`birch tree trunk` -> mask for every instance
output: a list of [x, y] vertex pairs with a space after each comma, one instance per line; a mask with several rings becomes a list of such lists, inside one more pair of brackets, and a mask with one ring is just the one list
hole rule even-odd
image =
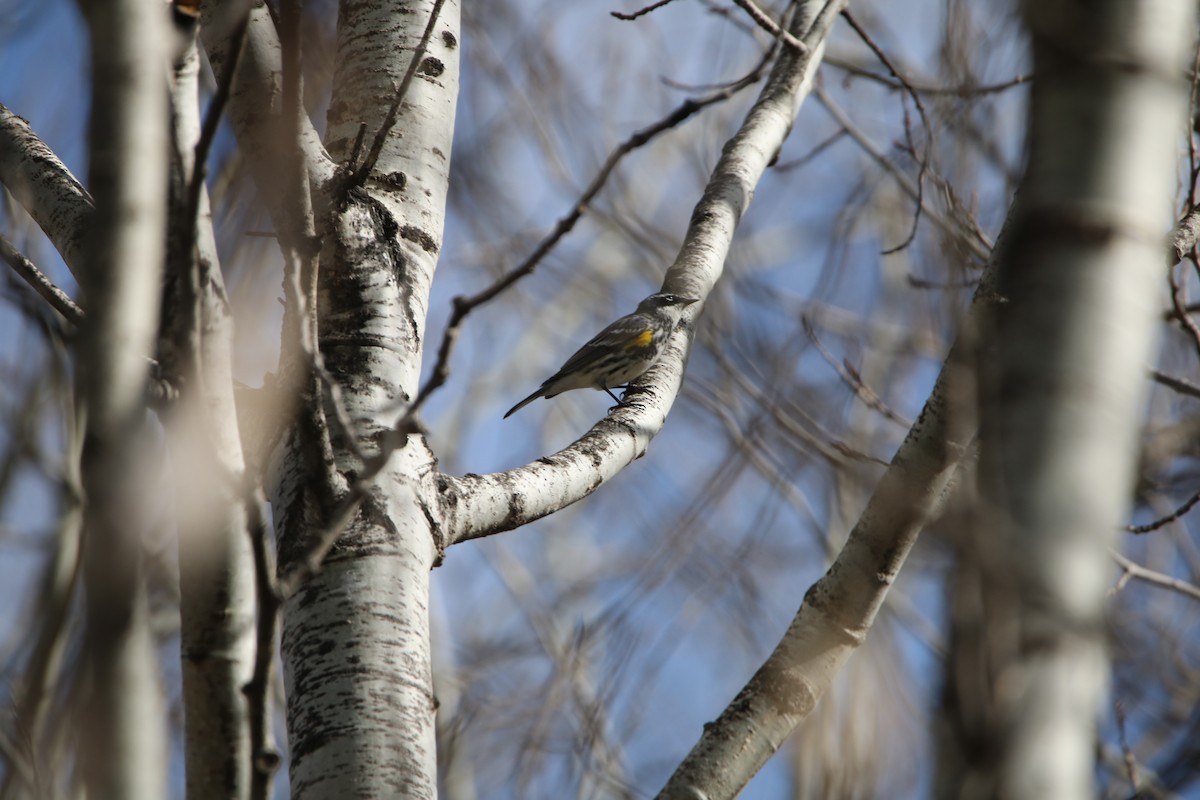
[[139, 0], [85, 3], [92, 41], [93, 88], [89, 173], [96, 208], [90, 219], [80, 280], [89, 312], [80, 338], [77, 415], [86, 427], [80, 468], [86, 500], [84, 519], [84, 578], [87, 598], [86, 685], [83, 708], [83, 772], [90, 796], [152, 800], [163, 796], [166, 782], [165, 709], [140, 562], [142, 537], [149, 519], [142, 501], [151, 450], [147, 438], [144, 394], [157, 324], [166, 214], [164, 200], [168, 151], [165, 67], [166, 15], [163, 6]]
[[1114, 0], [1084, 6], [1068, 2], [1025, 3], [1025, 20], [1033, 39], [1035, 80], [1029, 132], [1030, 154], [1007, 254], [1000, 262], [997, 290], [1002, 299], [987, 332], [981, 365], [980, 543], [983, 580], [985, 628], [978, 637], [988, 668], [987, 697], [965, 700], [994, 706], [994, 713], [973, 716], [994, 721], [985, 736], [988, 746], [971, 749], [969, 770], [953, 796], [1094, 798], [1095, 744], [1107, 686], [1105, 602], [1111, 571], [1109, 550], [1128, 512], [1146, 382], [1141, 377], [1153, 354], [1167, 231], [1170, 227], [1177, 147], [1187, 106], [1186, 54], [1195, 32], [1195, 5], [1185, 0], [1134, 3]]
[[[363, 463], [355, 451], [378, 452], [374, 437], [395, 423], [418, 388], [428, 294], [441, 241], [458, 79], [458, 3], [442, 4], [430, 41], [372, 171], [361, 186], [339, 182], [315, 200], [323, 243], [319, 269], [319, 349], [328, 373], [339, 388], [338, 410], [328, 393], [304, 401], [320, 404], [328, 424], [334, 462], [314, 463], [311, 454], [321, 433], [299, 424], [276, 453], [280, 479], [271, 494], [279, 540], [280, 568], [285, 574], [303, 560], [310, 541], [329, 523], [330, 497], [352, 483]], [[436, 793], [436, 761], [428, 612], [429, 574], [441, 547], [429, 506], [437, 495], [433, 455], [421, 436], [413, 436], [394, 452], [369, 488], [360, 514], [341, 534], [320, 575], [304, 584], [283, 608], [282, 648], [288, 704], [291, 785], [294, 797], [433, 797]], [[336, 67], [327, 138], [328, 153], [337, 163], [349, 163], [360, 125], [365, 125], [368, 146], [380, 130], [430, 17], [433, 3], [417, 2], [402, 10], [374, 2], [343, 2], [339, 10]], [[351, 430], [339, 427], [339, 415], [353, 423]]]

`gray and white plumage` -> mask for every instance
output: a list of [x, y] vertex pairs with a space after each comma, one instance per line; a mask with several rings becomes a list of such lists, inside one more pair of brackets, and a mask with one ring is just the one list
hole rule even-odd
[[647, 371], [658, 359], [668, 338], [680, 321], [685, 308], [698, 300], [660, 291], [642, 300], [634, 312], [613, 322], [575, 352], [554, 375], [549, 378], [535, 391], [512, 407], [504, 416], [506, 418], [539, 397], [551, 398], [563, 392], [583, 388], [591, 388], [606, 391], [616, 402], [621, 403], [610, 390], [627, 384]]

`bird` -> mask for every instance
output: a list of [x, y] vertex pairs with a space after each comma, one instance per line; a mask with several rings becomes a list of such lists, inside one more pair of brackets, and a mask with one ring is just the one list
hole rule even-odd
[[606, 327], [571, 356], [556, 373], [544, 381], [539, 388], [516, 404], [504, 414], [504, 419], [540, 397], [551, 398], [565, 391], [583, 388], [592, 388], [606, 391], [619, 406], [623, 402], [612, 393], [611, 388], [624, 388], [631, 381], [645, 373], [658, 359], [668, 338], [680, 322], [684, 309], [699, 300], [666, 292], [658, 292], [643, 299], [634, 312], [618, 319]]

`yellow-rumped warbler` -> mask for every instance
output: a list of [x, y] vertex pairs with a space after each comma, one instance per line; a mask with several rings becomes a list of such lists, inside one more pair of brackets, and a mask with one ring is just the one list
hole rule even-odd
[[505, 413], [505, 418], [540, 397], [551, 398], [563, 392], [575, 389], [592, 388], [606, 391], [617, 403], [622, 403], [609, 389], [624, 386], [647, 371], [657, 360], [668, 338], [680, 321], [684, 308], [698, 300], [663, 292], [650, 295], [641, 302], [633, 313], [616, 320], [585, 344], [552, 376], [543, 382], [539, 388]]

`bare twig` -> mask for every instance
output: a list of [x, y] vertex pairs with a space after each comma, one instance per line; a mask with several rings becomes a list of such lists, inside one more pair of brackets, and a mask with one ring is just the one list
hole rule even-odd
[[610, 12], [611, 16], [624, 21], [631, 21], [650, 13], [672, 2], [674, 0], [657, 0], [657, 1], [634, 12], [628, 13], [617, 12], [617, 11]]
[[272, 679], [275, 656], [275, 639], [281, 597], [275, 582], [275, 560], [262, 510], [265, 500], [259, 487], [242, 492], [248, 533], [254, 558], [256, 589], [258, 603], [256, 651], [252, 677], [243, 689], [247, 701], [251, 742], [251, 800], [266, 800], [270, 795], [271, 782], [280, 762], [271, 731], [271, 713]]
[[412, 80], [424, 56], [439, 14], [445, 0], [435, 0], [427, 25], [410, 61], [407, 69], [396, 91], [396, 96], [381, 127], [376, 133], [366, 158], [360, 166], [350, 165], [352, 172], [348, 183], [355, 186], [362, 185], [378, 161], [388, 137], [398, 118], [399, 111]]
[[846, 136], [847, 132], [843, 129], [839, 129], [811, 149], [808, 153], [794, 160], [781, 164], [777, 163], [774, 168], [778, 172], [789, 172], [802, 168], [813, 160], [834, 144]]
[[924, 279], [910, 273], [906, 276], [906, 280], [909, 285], [916, 289], [928, 289], [952, 291], [952, 290], [973, 289], [978, 285], [978, 279], [968, 279], [957, 281], [935, 281]]
[[1200, 500], [1200, 491], [1197, 491], [1182, 505], [1170, 514], [1146, 524], [1137, 526], [1131, 525], [1125, 526], [1124, 530], [1131, 533], [1140, 534], [1152, 532], [1179, 519], [1190, 511]]
[[1200, 329], [1186, 310], [1187, 302], [1187, 295], [1186, 280], [1179, 280], [1173, 267], [1169, 272], [1170, 294], [1172, 304], [1178, 320], [1190, 337], [1196, 350], [1200, 354]]
[[1158, 370], [1150, 370], [1150, 375], [1153, 380], [1158, 383], [1174, 390], [1179, 394], [1200, 399], [1200, 386], [1181, 378], [1164, 373]]
[[1114, 709], [1118, 732], [1119, 740], [1123, 756], [1123, 760], [1132, 790], [1137, 795], [1139, 785], [1138, 770], [1136, 758], [1129, 745], [1126, 733], [1126, 721], [1124, 705], [1118, 698], [1114, 703]]
[[736, 5], [744, 10], [758, 26], [767, 32], [774, 38], [781, 41], [801, 54], [808, 54], [808, 48], [805, 44], [771, 19], [769, 15], [761, 9], [751, 0], [732, 0]]
[[906, 91], [910, 88], [922, 94], [933, 95], [947, 95], [965, 97], [1001, 93], [1034, 80], [1032, 75], [1018, 75], [1008, 80], [990, 84], [966, 84], [959, 86], [941, 86], [911, 82], [906, 86], [898, 80], [876, 73], [849, 60], [835, 55], [826, 55], [822, 62], [852, 75], [876, 82], [895, 90]]
[[25, 282], [70, 323], [77, 326], [83, 321], [84, 312], [69, 296], [58, 287], [30, 260], [17, 250], [15, 246], [4, 236], [0, 234], [0, 255]]
[[900, 84], [913, 100], [920, 115], [925, 132], [925, 143], [922, 155], [917, 159], [912, 139], [912, 134], [907, 113], [905, 114], [904, 125], [909, 150], [920, 165], [916, 181], [916, 204], [912, 224], [907, 236], [900, 244], [882, 251], [883, 256], [895, 253], [908, 247], [915, 238], [923, 206], [924, 178], [929, 168], [933, 136], [932, 127], [920, 96], [906, 76], [902, 75], [883, 50], [857, 21], [848, 9], [843, 9], [842, 16], [880, 62]]
[[207, 170], [207, 161], [225, 108], [228, 102], [234, 77], [246, 42], [250, 9], [247, 5], [240, 17], [233, 35], [229, 61], [219, 76], [216, 89], [205, 114], [199, 138], [195, 146], [195, 154], [192, 174], [189, 181], [187, 197], [187, 218], [194, 221], [192, 235], [193, 242], [195, 237], [194, 227], [198, 218], [201, 193], [203, 189]]
[[[914, 181], [897, 165], [880, 151], [869, 138], [829, 96], [819, 85], [813, 88], [813, 95], [855, 142], [886, 171], [894, 177], [901, 189], [915, 199], [922, 196]], [[953, 219], [930, 207], [926, 200], [922, 200], [924, 214], [947, 233], [956, 238], [976, 257], [985, 262], [989, 257], [992, 245], [980, 231], [958, 220]]]
[[835, 356], [827, 349], [819, 338], [810, 320], [805, 316], [801, 320], [804, 331], [822, 357], [863, 403], [889, 420], [907, 428], [912, 427], [912, 422], [903, 417], [890, 408], [875, 391], [866, 386], [857, 369], [844, 360], [839, 363]]
[[1112, 558], [1123, 570], [1123, 580], [1113, 591], [1117, 591], [1126, 582], [1125, 576], [1178, 592], [1193, 599], [1200, 600], [1200, 586], [1182, 580], [1147, 568], [1127, 558], [1114, 550], [1110, 552]]

